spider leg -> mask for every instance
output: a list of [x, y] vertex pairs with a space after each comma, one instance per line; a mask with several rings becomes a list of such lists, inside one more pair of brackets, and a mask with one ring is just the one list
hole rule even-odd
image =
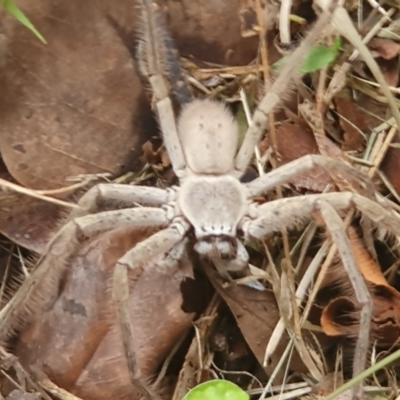
[[247, 131], [242, 144], [235, 158], [235, 170], [244, 172], [249, 163], [254, 152], [254, 148], [258, 143], [267, 127], [268, 119], [268, 115], [280, 102], [280, 97], [287, 89], [293, 76], [302, 74], [299, 68], [302, 60], [314, 43], [320, 39], [321, 34], [331, 19], [332, 11], [328, 6], [320, 15], [317, 21], [313, 27], [285, 64], [282, 70], [262, 100], [254, 113], [253, 120]]
[[335, 192], [331, 193], [327, 193], [279, 199], [254, 207], [259, 216], [252, 220], [243, 221], [242, 228], [246, 236], [250, 237], [259, 238], [263, 237], [271, 233], [280, 231], [283, 227], [290, 229], [302, 226], [306, 222], [310, 219], [315, 208], [316, 201], [323, 201], [329, 204], [337, 211], [348, 209], [354, 207], [376, 224], [385, 228], [400, 237], [400, 219], [397, 214], [374, 201], [355, 193], [347, 192]]
[[63, 226], [48, 244], [46, 253], [40, 258], [35, 269], [25, 280], [16, 293], [0, 313], [0, 341], [5, 341], [19, 325], [24, 316], [38, 308], [46, 301], [54, 297], [57, 289], [57, 283], [65, 268], [71, 256], [75, 253], [78, 243], [83, 238], [88, 238], [105, 231], [128, 226], [155, 227], [167, 226], [171, 220], [168, 216], [168, 211], [161, 209], [143, 207], [123, 210], [109, 211], [77, 218]]
[[[345, 270], [353, 287], [358, 302], [360, 307], [359, 320], [359, 331], [354, 352], [353, 373], [353, 377], [358, 375], [366, 368], [367, 357], [369, 345], [369, 337], [372, 314], [372, 301], [366, 285], [361, 273], [357, 266], [343, 222], [333, 207], [326, 202], [322, 201], [317, 201], [317, 206], [326, 225], [332, 239], [336, 246]], [[363, 387], [362, 381], [353, 387], [353, 398], [358, 399], [362, 399]]]
[[307, 155], [290, 162], [275, 169], [247, 184], [246, 185], [250, 193], [250, 197], [257, 196], [277, 186], [293, 181], [296, 177], [313, 168], [317, 167], [322, 169], [330, 175], [334, 181], [339, 183], [345, 179], [351, 182], [351, 186], [359, 193], [371, 196], [374, 192], [374, 188], [371, 180], [364, 174], [342, 161], [333, 159], [322, 155]]
[[122, 257], [117, 262], [113, 278], [112, 295], [116, 306], [128, 368], [131, 380], [134, 385], [141, 388], [144, 394], [150, 399], [159, 399], [159, 396], [153, 391], [151, 387], [142, 380], [136, 364], [136, 349], [133, 347], [135, 342], [132, 327], [133, 327], [129, 310], [129, 280], [137, 280], [140, 276], [145, 263], [156, 254], [166, 253], [166, 254], [159, 266], [161, 268], [167, 268], [177, 263], [181, 259], [186, 248], [186, 241], [184, 237], [189, 225], [177, 222], [147, 239], [139, 243]]
[[175, 200], [176, 197], [174, 189], [162, 189], [154, 187], [107, 183], [108, 184], [99, 184], [93, 187], [84, 194], [80, 199], [78, 205], [83, 209], [72, 211], [69, 220], [88, 214], [93, 214], [99, 212], [104, 203], [110, 206], [115, 206], [120, 208], [133, 207], [136, 203], [141, 205], [156, 206], [161, 206]]
[[[179, 140], [171, 99], [170, 101], [168, 82], [163, 76], [170, 71], [179, 71], [179, 61], [170, 58], [176, 53], [171, 52], [172, 43], [172, 39], [165, 39], [169, 37], [168, 32], [165, 28], [165, 16], [159, 5], [150, 0], [140, 0], [139, 3], [141, 8], [142, 22], [142, 26], [140, 32], [142, 40], [138, 48], [138, 55], [140, 68], [142, 75], [146, 77], [150, 84], [155, 98], [155, 105], [164, 139], [164, 143], [171, 161], [174, 171], [178, 177], [182, 176], [187, 163]], [[174, 82], [176, 87], [185, 88], [183, 79], [178, 78], [182, 76], [177, 72], [178, 82]]]

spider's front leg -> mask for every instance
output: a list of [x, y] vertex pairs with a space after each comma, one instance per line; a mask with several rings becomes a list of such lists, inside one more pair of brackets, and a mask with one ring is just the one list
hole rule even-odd
[[76, 251], [80, 241], [94, 236], [102, 232], [118, 228], [135, 226], [142, 227], [166, 227], [171, 221], [168, 211], [163, 209], [149, 208], [137, 208], [103, 212], [98, 214], [79, 217], [63, 226], [48, 244], [46, 253], [40, 258], [34, 271], [25, 280], [16, 293], [0, 313], [0, 342], [6, 342], [15, 329], [19, 327], [26, 314], [33, 313], [56, 295], [59, 280], [70, 258]]
[[155, 106], [164, 138], [164, 144], [167, 150], [175, 174], [180, 178], [184, 176], [184, 172], [186, 165], [186, 161], [182, 147], [178, 135], [172, 103], [169, 97], [169, 84], [171, 84], [175, 90], [175, 95], [179, 91], [178, 99], [181, 104], [190, 101], [191, 95], [185, 84], [178, 57], [177, 52], [174, 48], [173, 41], [168, 32], [166, 21], [166, 16], [161, 7], [155, 2], [151, 0], [138, 0], [141, 10], [142, 25], [140, 31], [141, 41], [138, 47], [137, 56], [141, 74], [147, 79], [151, 86], [154, 96]]
[[336, 160], [322, 155], [307, 155], [290, 162], [275, 169], [247, 184], [251, 196], [258, 196], [265, 192], [283, 184], [292, 182], [300, 175], [314, 168], [320, 168], [330, 175], [337, 185], [342, 189], [341, 184], [349, 185], [361, 194], [373, 198], [374, 194], [374, 187], [372, 182], [369, 177], [351, 166], [340, 160]]
[[122, 338], [129, 374], [133, 385], [141, 388], [144, 395], [153, 400], [159, 399], [159, 396], [152, 390], [151, 386], [142, 380], [136, 365], [136, 356], [137, 352], [134, 346], [135, 342], [129, 308], [129, 281], [136, 281], [141, 274], [144, 267], [148, 260], [156, 255], [164, 253], [165, 255], [159, 266], [161, 268], [168, 268], [181, 260], [186, 249], [186, 240], [184, 239], [189, 226], [185, 221], [177, 221], [167, 228], [155, 234], [137, 245], [118, 260], [113, 277], [112, 295], [115, 303], [121, 330]]

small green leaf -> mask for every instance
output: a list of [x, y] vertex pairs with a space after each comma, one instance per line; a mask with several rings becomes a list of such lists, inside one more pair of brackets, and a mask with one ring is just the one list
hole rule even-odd
[[341, 39], [340, 37], [336, 37], [336, 39], [335, 37], [332, 45], [332, 48], [335, 52], [336, 54], [334, 55], [337, 55], [337, 53], [339, 50], [341, 46]]
[[46, 44], [47, 43], [43, 36], [39, 33], [33, 25], [24, 14], [16, 5], [12, 0], [0, 0], [1, 4], [7, 12], [8, 12], [15, 18], [23, 25], [33, 32], [42, 42]]
[[289, 56], [285, 56], [280, 59], [273, 64], [271, 66], [271, 70], [275, 72], [277, 72], [281, 70], [284, 66], [287, 61], [290, 57]]
[[305, 73], [313, 72], [322, 68], [330, 64], [334, 59], [333, 52], [332, 54], [332, 49], [325, 46], [317, 46], [312, 48], [303, 62], [301, 63], [300, 72]]
[[186, 394], [182, 400], [249, 400], [249, 396], [241, 389], [236, 385], [228, 381], [222, 380], [212, 380], [201, 384], [197, 386], [191, 390]]
[[[304, 73], [309, 73], [320, 69], [332, 63], [335, 59], [340, 48], [341, 44], [340, 36], [334, 39], [332, 46], [323, 46], [323, 45], [312, 47], [301, 64], [299, 68], [299, 72]], [[291, 57], [287, 56], [282, 58], [272, 65], [272, 70], [280, 70], [286, 62]]]

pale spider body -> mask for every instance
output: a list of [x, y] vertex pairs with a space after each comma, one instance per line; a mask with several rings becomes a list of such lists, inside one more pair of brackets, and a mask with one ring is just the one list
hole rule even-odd
[[238, 244], [236, 239], [238, 226], [246, 214], [248, 207], [248, 189], [237, 179], [238, 174], [234, 169], [234, 157], [237, 150], [238, 140], [238, 129], [237, 124], [232, 115], [225, 106], [218, 102], [207, 100], [195, 100], [184, 108], [180, 116], [178, 124], [178, 135], [183, 146], [185, 158], [187, 162], [185, 173], [181, 178], [181, 186], [177, 193], [177, 204], [182, 214], [192, 226], [197, 240], [195, 250], [200, 254], [214, 260], [218, 258], [236, 258], [240, 264], [231, 263], [231, 269], [245, 267], [247, 260], [247, 253], [242, 247], [241, 259], [237, 257]]

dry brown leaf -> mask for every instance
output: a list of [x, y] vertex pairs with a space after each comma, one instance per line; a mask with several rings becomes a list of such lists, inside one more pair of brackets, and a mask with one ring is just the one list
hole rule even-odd
[[368, 135], [373, 129], [379, 125], [386, 119], [387, 105], [378, 102], [363, 93], [358, 93], [357, 99], [351, 98], [349, 91], [343, 90], [334, 100], [336, 105], [341, 126], [344, 132], [342, 149], [346, 151], [352, 150], [357, 151], [362, 151], [365, 146], [365, 139], [361, 133]]
[[[1, 74], [2, 95], [0, 102], [1, 127], [0, 132], [0, 151], [10, 172], [19, 183], [31, 188], [46, 189], [60, 187], [67, 176], [108, 172], [115, 175], [137, 164], [142, 143], [157, 132], [130, 51], [135, 47], [136, 21], [136, 10], [131, 1], [110, 2], [103, 0], [84, 2], [77, 1], [23, 0], [18, 4], [49, 43], [45, 47], [34, 35], [5, 12], [1, 14], [2, 26], [10, 44], [7, 48], [6, 65]], [[182, 55], [193, 55], [202, 60], [233, 65], [249, 63], [257, 54], [258, 38], [242, 38], [240, 34], [239, 0], [233, 3], [180, 1], [163, 0], [169, 9], [171, 30]]]
[[[257, 12], [255, 8], [255, 3], [252, 1], [244, 0], [240, 0], [241, 5], [240, 8], [239, 15], [241, 22], [241, 33], [243, 37], [259, 36], [259, 32], [260, 28], [258, 24], [257, 16]], [[261, 5], [262, 14], [264, 18], [263, 24], [266, 32], [271, 32], [276, 26], [278, 21], [279, 13], [279, 9], [276, 4], [274, 4], [267, 2], [263, 2], [259, 5]]]
[[322, 114], [318, 109], [317, 105], [313, 102], [304, 98], [304, 102], [298, 105], [298, 109], [300, 113], [303, 117], [305, 121], [311, 129], [314, 135], [320, 154], [329, 157], [339, 159], [345, 159], [345, 155], [336, 143], [335, 143], [326, 135], [324, 127], [324, 118]]
[[56, 233], [59, 228], [60, 223], [65, 215], [65, 209], [57, 205], [45, 201], [20, 194], [8, 192], [2, 192], [0, 199], [0, 233], [7, 237], [13, 242], [25, 248], [42, 255], [51, 236]]
[[[137, 231], [118, 230], [101, 235], [83, 246], [72, 262], [62, 281], [59, 298], [51, 300], [48, 305], [21, 334], [14, 353], [28, 370], [30, 365], [37, 365], [57, 385], [86, 400], [104, 398], [118, 399], [136, 392], [130, 381], [123, 351], [119, 328], [116, 319], [110, 288], [113, 269], [118, 258], [136, 243], [149, 235], [149, 230]], [[137, 366], [142, 377], [150, 378], [167, 353], [191, 325], [192, 315], [181, 311], [182, 298], [179, 286], [182, 280], [192, 276], [192, 266], [188, 259], [183, 260], [171, 270], [156, 268], [159, 258], [154, 256], [137, 282], [132, 283], [130, 305], [135, 341]]]
[[[42, 254], [50, 237], [57, 232], [61, 223], [68, 212], [68, 208], [51, 202], [43, 199], [33, 197], [26, 194], [17, 192], [8, 187], [2, 187], [3, 183], [0, 183], [0, 232], [14, 243], [38, 254]], [[15, 181], [8, 172], [3, 164], [0, 161], [0, 178], [14, 185]], [[77, 189], [66, 190], [62, 193], [58, 193], [58, 197], [62, 199], [67, 203], [67, 197]]]
[[[400, 167], [400, 148], [390, 147], [389, 148], [383, 161], [381, 164], [380, 169], [387, 178], [394, 188], [398, 194], [400, 191], [400, 173], [399, 175]], [[400, 136], [398, 134], [393, 142], [396, 143], [400, 143]]]
[[242, 37], [240, 16], [241, 0], [232, 0], [228, 2], [192, 0], [161, 0], [167, 5], [170, 18], [170, 30], [177, 43], [181, 56], [193, 56], [199, 60], [228, 65], [246, 65], [252, 61], [257, 54], [258, 48], [258, 37]]
[[123, 10], [133, 29], [135, 25], [135, 9], [130, 1], [113, 2], [106, 11], [107, 1], [82, 1], [22, 0], [18, 5], [27, 14], [34, 25], [48, 41], [47, 45], [41, 44], [35, 36], [11, 16], [2, 11], [0, 16], [4, 33], [8, 39], [5, 67], [0, 77], [2, 92], [0, 100], [0, 151], [9, 171], [16, 180], [25, 186], [40, 189], [49, 189], [64, 186], [66, 177], [82, 174], [108, 173], [118, 174], [135, 164], [144, 138], [157, 132], [155, 125], [149, 127], [150, 111], [132, 57], [118, 30], [108, 17], [115, 7]]
[[[0, 186], [0, 233], [16, 244], [40, 254], [44, 251], [48, 239], [56, 230], [58, 225], [57, 223], [62, 216], [62, 209], [55, 205], [17, 193], [9, 191], [5, 191]], [[3, 164], [0, 159], [0, 178], [15, 183]]]
[[164, 168], [171, 167], [171, 162], [169, 156], [164, 146], [158, 147], [156, 150], [153, 142], [148, 141], [142, 146], [143, 152], [141, 159], [146, 163], [152, 165], [157, 164], [161, 164]]
[[390, 39], [382, 38], [375, 37], [370, 40], [367, 45], [371, 52], [374, 57], [380, 57], [386, 60], [390, 60], [394, 58], [399, 55], [400, 51], [400, 44]]
[[[212, 283], [217, 291], [226, 303], [234, 316], [241, 331], [248, 345], [260, 364], [262, 366], [265, 354], [265, 350], [271, 335], [280, 318], [279, 310], [273, 292], [268, 290], [261, 291], [253, 289], [249, 287], [240, 285], [232, 285], [228, 287], [224, 287], [222, 278], [213, 270], [208, 267], [205, 270]], [[268, 375], [272, 373], [280, 359], [285, 349], [288, 342], [288, 335], [285, 333], [276, 350], [270, 363], [265, 369]], [[300, 357], [294, 352], [290, 362], [290, 368], [298, 372], [306, 372], [306, 369]], [[278, 381], [282, 376], [281, 374], [276, 377]], [[283, 375], [285, 371], [281, 371]]]
[[393, 87], [397, 87], [398, 86], [399, 78], [399, 63], [397, 58], [390, 60], [378, 60], [378, 64], [386, 82], [389, 86]]
[[365, 118], [365, 114], [360, 111], [355, 104], [355, 102], [346, 91], [342, 91], [339, 96], [335, 96], [335, 102], [339, 118], [339, 122], [343, 131], [343, 144], [342, 146], [344, 151], [352, 150], [361, 151], [365, 148], [365, 140], [361, 132], [366, 133], [367, 129], [368, 129]]
[[[319, 154], [318, 147], [313, 134], [309, 129], [298, 124], [282, 123], [276, 131], [278, 156], [279, 156], [279, 166], [308, 154]], [[298, 176], [292, 184], [298, 189], [306, 189], [317, 192], [323, 192], [328, 185], [334, 185], [334, 183], [328, 174], [318, 169], [312, 169], [305, 174]], [[260, 143], [260, 151], [263, 152], [270, 146], [270, 140], [268, 136]]]

